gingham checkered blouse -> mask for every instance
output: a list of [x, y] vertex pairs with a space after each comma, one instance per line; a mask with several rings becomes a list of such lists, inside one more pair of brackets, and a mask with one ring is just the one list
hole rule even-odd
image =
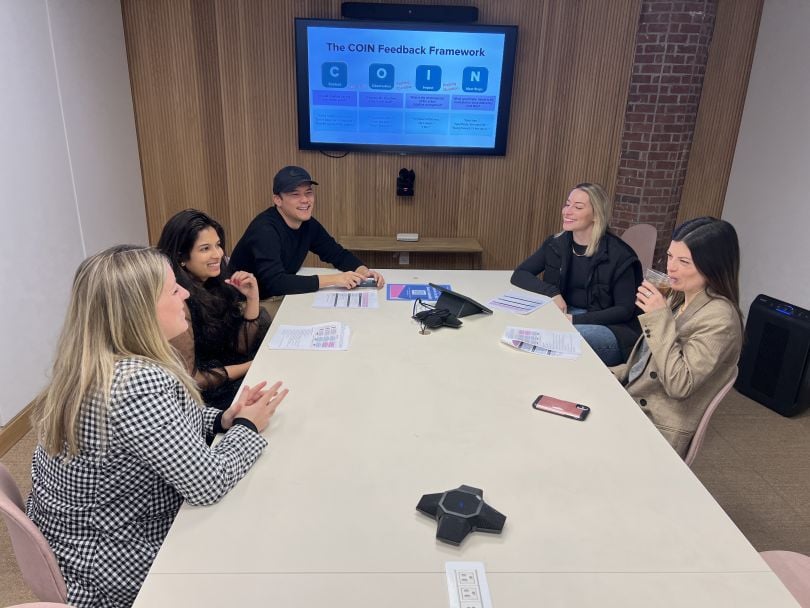
[[[78, 608], [131, 606], [183, 500], [196, 505], [215, 504], [245, 475], [266, 446], [266, 440], [246, 426], [234, 425], [214, 448], [205, 443], [213, 434], [218, 409], [198, 407], [182, 385], [160, 366], [136, 359], [123, 359], [116, 364], [108, 408], [98, 399], [89, 399], [80, 420], [80, 454], [68, 460], [63, 453], [53, 459], [38, 445], [32, 461], [32, 490], [26, 510], [47, 539], [57, 558], [68, 586], [68, 603]], [[105, 412], [106, 432], [97, 425], [96, 412]]]

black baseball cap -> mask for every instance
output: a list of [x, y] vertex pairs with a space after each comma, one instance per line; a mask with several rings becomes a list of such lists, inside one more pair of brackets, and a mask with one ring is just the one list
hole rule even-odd
[[318, 182], [314, 181], [308, 172], [303, 168], [296, 166], [287, 166], [278, 171], [273, 180], [273, 193], [276, 195], [292, 192], [299, 186], [304, 183], [318, 185]]

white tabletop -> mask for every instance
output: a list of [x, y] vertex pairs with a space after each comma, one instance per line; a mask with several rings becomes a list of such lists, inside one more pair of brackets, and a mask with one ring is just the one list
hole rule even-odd
[[[494, 606], [680, 606], [793, 607], [798, 606], [765, 563], [589, 348], [576, 360], [552, 359], [519, 352], [498, 342], [506, 325], [572, 330], [553, 303], [526, 317], [501, 311], [464, 318], [462, 329], [443, 328], [420, 336], [409, 302], [387, 301], [382, 290], [379, 309], [313, 309], [314, 293], [287, 297], [247, 377], [247, 382], [282, 379], [291, 391], [266, 432], [271, 444], [246, 478], [215, 507], [182, 507], [135, 606], [220, 605], [446, 607], [445, 561], [480, 561], [485, 564]], [[473, 533], [458, 548], [435, 541], [435, 523], [414, 509], [422, 494], [438, 492], [463, 484], [483, 488], [485, 500], [508, 517], [502, 535]], [[512, 289], [508, 272], [400, 270], [384, 272], [388, 283], [443, 283], [483, 303]], [[352, 332], [350, 349], [343, 352], [270, 351], [266, 346], [279, 323], [305, 325], [335, 320], [349, 324]], [[583, 423], [533, 410], [530, 403], [540, 393], [590, 405], [590, 417]]]

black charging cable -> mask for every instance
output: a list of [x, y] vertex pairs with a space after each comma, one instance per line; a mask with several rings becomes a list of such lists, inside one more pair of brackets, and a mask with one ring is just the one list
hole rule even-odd
[[[442, 308], [439, 309], [432, 305], [425, 303], [420, 298], [414, 301], [412, 313], [412, 318], [420, 323], [420, 333], [425, 334], [427, 329], [436, 329], [443, 326], [458, 328], [462, 325], [462, 322], [452, 315], [449, 310]], [[417, 306], [421, 307], [421, 310], [417, 311]]]

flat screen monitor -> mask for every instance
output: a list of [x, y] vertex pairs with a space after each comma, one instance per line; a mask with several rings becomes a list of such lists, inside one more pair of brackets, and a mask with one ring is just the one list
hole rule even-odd
[[299, 148], [310, 150], [358, 150], [405, 153], [439, 153], [481, 155], [505, 155], [517, 33], [517, 26], [507, 26], [296, 19], [296, 59]]

